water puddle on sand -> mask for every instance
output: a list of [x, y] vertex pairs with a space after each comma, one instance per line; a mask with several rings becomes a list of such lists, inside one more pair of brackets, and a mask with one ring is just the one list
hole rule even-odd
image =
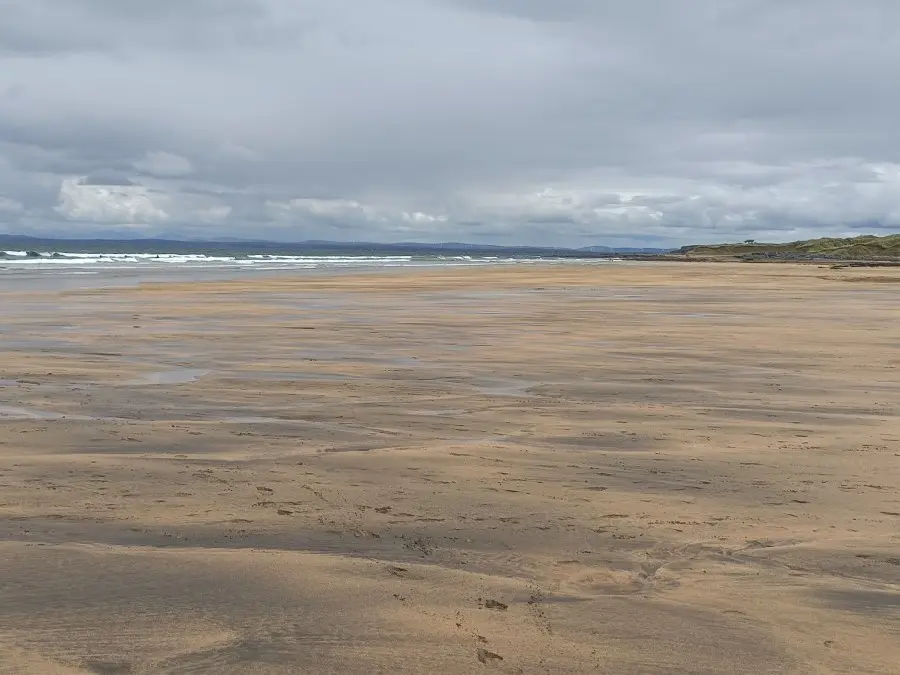
[[192, 368], [181, 368], [154, 372], [122, 383], [127, 386], [158, 385], [170, 385], [190, 383], [196, 381], [211, 372], [207, 370]]
[[364, 430], [350, 425], [343, 425], [336, 423], [331, 423], [320, 421], [314, 421], [302, 419], [282, 418], [264, 416], [224, 416], [205, 421], [212, 421], [229, 424], [244, 424], [253, 425], [262, 424], [283, 425], [304, 426], [321, 428], [336, 431], [347, 431], [354, 434], [359, 434], [364, 432]]
[[112, 417], [66, 414], [36, 408], [0, 405], [0, 421], [21, 420], [44, 421], [62, 420], [77, 421], [100, 421], [133, 422], [134, 420]]
[[470, 384], [480, 393], [487, 396], [504, 397], [522, 397], [526, 398], [537, 397], [538, 395], [529, 391], [531, 389], [542, 384], [534, 381], [526, 381], [522, 382], [518, 381], [501, 379], [495, 380], [480, 379]]
[[25, 419], [36, 420], [54, 420], [63, 419], [65, 416], [59, 413], [30, 408], [0, 405], [0, 419], [10, 419], [21, 420]]
[[408, 410], [407, 414], [415, 416], [455, 416], [467, 414], [470, 411], [466, 409], [444, 409], [440, 410]]
[[39, 421], [81, 421], [126, 423], [130, 424], [151, 423], [162, 421], [173, 421], [181, 423], [207, 423], [211, 422], [239, 424], [273, 424], [309, 426], [358, 434], [365, 433], [364, 429], [342, 424], [300, 419], [278, 418], [262, 416], [201, 416], [182, 418], [159, 417], [147, 418], [128, 418], [109, 416], [99, 416], [67, 414], [27, 407], [0, 405], [0, 421], [24, 420]]
[[540, 397], [540, 394], [529, 391], [536, 387], [546, 385], [547, 383], [515, 377], [510, 378], [497, 376], [485, 377], [470, 373], [456, 373], [452, 377], [444, 378], [435, 378], [428, 380], [422, 380], [422, 382], [432, 381], [437, 385], [457, 389], [474, 390], [477, 394], [496, 397], [512, 397], [529, 398]]
[[750, 315], [744, 314], [716, 312], [681, 312], [659, 311], [650, 311], [644, 313], [648, 314], [679, 318], [700, 319], [722, 319], [745, 320], [752, 318]]
[[293, 420], [259, 416], [230, 416], [216, 420], [223, 423], [236, 424], [289, 424], [293, 422]]
[[272, 371], [235, 371], [228, 374], [228, 379], [272, 381], [279, 382], [304, 381], [336, 381], [340, 382], [359, 378], [355, 375], [338, 373], [320, 373], [309, 371], [305, 372], [287, 371], [282, 372]]
[[402, 366], [417, 367], [425, 365], [421, 359], [408, 355], [382, 351], [377, 353], [363, 348], [336, 347], [332, 348], [323, 347], [319, 348], [311, 348], [303, 350], [302, 355], [309, 360], [325, 363], [359, 363], [386, 366]]

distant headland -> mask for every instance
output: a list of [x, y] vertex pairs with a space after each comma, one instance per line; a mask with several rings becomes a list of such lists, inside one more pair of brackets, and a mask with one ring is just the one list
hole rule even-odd
[[829, 260], [849, 262], [856, 261], [881, 262], [888, 264], [900, 264], [900, 233], [883, 236], [866, 235], [849, 238], [822, 238], [784, 243], [765, 243], [749, 240], [739, 243], [732, 243], [686, 246], [671, 252], [667, 257], [699, 260], [786, 261], [825, 261]]

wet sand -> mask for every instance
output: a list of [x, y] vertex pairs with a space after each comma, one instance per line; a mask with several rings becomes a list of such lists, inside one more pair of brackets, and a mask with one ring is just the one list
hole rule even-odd
[[900, 297], [900, 272], [785, 265], [652, 264], [441, 270], [148, 285], [133, 288], [0, 292], [0, 673], [895, 673], [900, 656]]

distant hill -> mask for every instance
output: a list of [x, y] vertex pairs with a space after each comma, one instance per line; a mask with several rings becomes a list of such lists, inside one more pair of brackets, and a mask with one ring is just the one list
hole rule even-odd
[[885, 260], [900, 259], [900, 233], [880, 237], [872, 235], [867, 235], [850, 238], [824, 238], [778, 244], [752, 242], [748, 243], [685, 246], [674, 252], [691, 258], [710, 257], [728, 257], [744, 259], [823, 259], [846, 260]]
[[265, 254], [312, 255], [356, 255], [379, 254], [432, 255], [494, 255], [499, 256], [610, 257], [622, 253], [659, 253], [662, 249], [617, 248], [597, 246], [575, 249], [562, 247], [474, 244], [458, 242], [432, 243], [407, 242], [391, 243], [365, 242], [343, 242], [316, 240], [285, 242], [232, 238], [222, 238], [218, 240], [183, 240], [160, 238], [132, 239], [63, 239], [34, 237], [23, 235], [0, 234], [0, 250], [23, 250], [49, 252], [144, 253], [197, 253], [239, 255]]

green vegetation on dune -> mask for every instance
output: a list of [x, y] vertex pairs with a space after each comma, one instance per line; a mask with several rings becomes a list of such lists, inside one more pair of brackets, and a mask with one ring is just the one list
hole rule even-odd
[[758, 257], [793, 258], [822, 258], [852, 260], [891, 259], [900, 258], [900, 233], [881, 237], [869, 235], [850, 238], [825, 238], [778, 244], [750, 242], [730, 244], [685, 246], [677, 252], [692, 257], [699, 256]]

